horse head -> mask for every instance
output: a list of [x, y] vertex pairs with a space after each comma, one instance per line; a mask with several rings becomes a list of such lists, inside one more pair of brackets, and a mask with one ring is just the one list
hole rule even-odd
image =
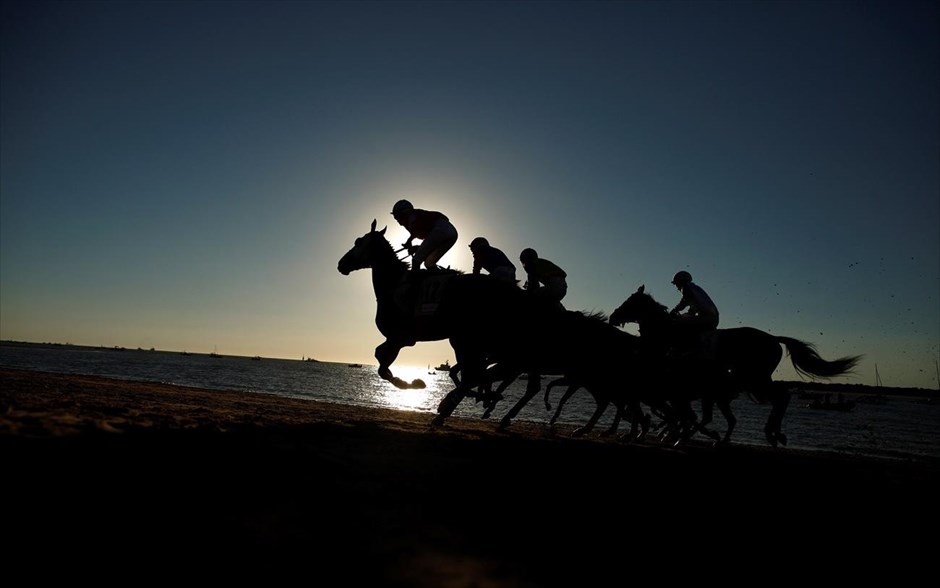
[[399, 261], [385, 237], [386, 227], [379, 231], [375, 231], [377, 222], [374, 218], [369, 232], [355, 240], [354, 245], [340, 260], [337, 267], [339, 272], [344, 275], [348, 275], [353, 271], [366, 268], [372, 268], [379, 260], [392, 259]]
[[641, 285], [636, 292], [632, 294], [610, 315], [609, 322], [615, 326], [621, 326], [627, 323], [639, 323], [666, 315], [667, 311], [667, 307], [659, 303], [649, 294], [645, 292], [645, 285]]

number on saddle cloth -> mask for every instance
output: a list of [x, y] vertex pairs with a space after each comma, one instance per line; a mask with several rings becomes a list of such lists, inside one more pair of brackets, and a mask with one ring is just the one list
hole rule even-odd
[[422, 316], [435, 315], [439, 306], [446, 281], [452, 276], [449, 274], [437, 274], [425, 277], [421, 282], [415, 304], [415, 316]]
[[441, 299], [446, 281], [454, 275], [452, 272], [423, 274], [419, 276], [408, 275], [396, 291], [396, 302], [402, 310], [412, 315], [417, 319], [430, 318], [437, 312]]

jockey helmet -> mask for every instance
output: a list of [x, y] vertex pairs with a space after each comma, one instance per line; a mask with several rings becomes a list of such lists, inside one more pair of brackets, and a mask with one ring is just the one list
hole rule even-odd
[[403, 199], [396, 202], [391, 213], [393, 215], [403, 214], [410, 211], [414, 209], [412, 203], [407, 200]]
[[672, 280], [672, 284], [677, 286], [681, 286], [687, 283], [692, 282], [692, 277], [690, 273], [686, 271], [678, 271]]
[[480, 247], [489, 246], [488, 240], [482, 237], [478, 237], [473, 239], [469, 245], [471, 250]]
[[531, 248], [526, 248], [521, 252], [520, 257], [520, 262], [527, 263], [536, 260], [538, 256], [537, 252]]

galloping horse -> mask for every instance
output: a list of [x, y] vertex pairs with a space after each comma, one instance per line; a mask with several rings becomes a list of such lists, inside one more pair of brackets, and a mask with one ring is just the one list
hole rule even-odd
[[[710, 420], [711, 402], [718, 402], [728, 421], [728, 428], [722, 442], [729, 441], [734, 425], [734, 417], [730, 413], [730, 400], [742, 392], [748, 392], [758, 403], [771, 402], [772, 409], [764, 428], [765, 437], [772, 446], [786, 445], [787, 439], [781, 430], [783, 418], [790, 399], [790, 392], [782, 383], [773, 381], [772, 376], [782, 358], [781, 344], [785, 346], [796, 371], [809, 377], [830, 378], [850, 373], [860, 360], [861, 356], [850, 356], [830, 361], [821, 358], [813, 345], [793, 338], [773, 335], [751, 327], [719, 329], [705, 336], [704, 346], [710, 350], [704, 362], [708, 369], [706, 373], [718, 374], [718, 380], [707, 378], [702, 387], [703, 414], [702, 427]], [[638, 324], [641, 337], [662, 354], [663, 360], [672, 342], [672, 322], [666, 306], [659, 303], [640, 286], [609, 318], [610, 323], [618, 327], [630, 321]], [[667, 365], [680, 373], [682, 382], [694, 382], [696, 371], [690, 372], [680, 359]]]
[[372, 220], [370, 231], [355, 241], [354, 245], [338, 262], [338, 271], [345, 276], [356, 270], [371, 268], [373, 287], [377, 299], [376, 326], [387, 339], [375, 349], [375, 357], [379, 362], [378, 372], [381, 377], [401, 389], [425, 387], [425, 383], [419, 379], [409, 383], [394, 376], [389, 368], [403, 348], [415, 345], [417, 341], [435, 341], [447, 338], [446, 332], [433, 319], [420, 324], [414, 317], [415, 303], [422, 282], [431, 273], [423, 269], [409, 281], [409, 265], [399, 259], [384, 236], [387, 227], [376, 232], [376, 220]]
[[[475, 386], [485, 384], [485, 364], [488, 348], [492, 341], [510, 347], [515, 344], [512, 317], [525, 316], [520, 307], [525, 293], [514, 285], [486, 275], [467, 275], [454, 270], [425, 270], [411, 271], [407, 263], [399, 259], [385, 236], [386, 228], [377, 231], [374, 219], [369, 232], [356, 239], [354, 245], [338, 262], [338, 270], [343, 276], [360, 269], [370, 268], [377, 305], [375, 321], [379, 330], [387, 339], [375, 349], [379, 376], [400, 388], [422, 388], [426, 385], [419, 378], [409, 383], [393, 375], [390, 367], [402, 349], [423, 341], [449, 340], [455, 351], [463, 382], [458, 382], [453, 369], [451, 375], [458, 385], [457, 396], [461, 398]], [[454, 407], [444, 406], [448, 414]]]
[[[612, 327], [602, 313], [590, 313], [579, 311], [560, 311], [549, 309], [544, 314], [535, 315], [536, 321], [524, 324], [523, 337], [518, 340], [519, 344], [503, 349], [492, 357], [513, 378], [523, 372], [531, 374], [558, 374], [564, 376], [564, 381], [589, 390], [596, 403], [595, 411], [584, 426], [573, 432], [576, 437], [591, 431], [610, 403], [615, 405], [617, 412], [608, 434], [615, 432], [621, 419], [628, 411], [635, 416], [641, 413], [638, 398], [625, 383], [624, 374], [637, 370], [639, 343], [638, 338]], [[500, 429], [504, 429], [519, 412], [539, 391], [538, 379], [531, 376], [524, 394], [500, 421]]]

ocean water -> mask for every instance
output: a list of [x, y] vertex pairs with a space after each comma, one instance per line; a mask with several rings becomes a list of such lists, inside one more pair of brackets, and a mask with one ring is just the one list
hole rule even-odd
[[[63, 346], [27, 346], [0, 342], [0, 366], [46, 372], [95, 375], [119, 379], [159, 382], [183, 386], [240, 391], [321, 401], [428, 413], [429, 422], [440, 400], [453, 386], [446, 372], [392, 365], [394, 374], [408, 381], [419, 378], [426, 382], [425, 389], [400, 390], [378, 377], [375, 366], [352, 367], [348, 364], [266, 358], [259, 360], [234, 356], [213, 357], [203, 354], [184, 354], [173, 352]], [[846, 399], [860, 400], [850, 412], [810, 409], [808, 401], [794, 394], [782, 426], [791, 448], [840, 452], [903, 459], [940, 457], [940, 404], [915, 397], [891, 396], [882, 404], [868, 403], [864, 395], [845, 394]], [[732, 442], [743, 444], [766, 445], [762, 430], [771, 408], [741, 397], [731, 406], [738, 419]], [[577, 392], [566, 404], [558, 423], [583, 425], [595, 409], [593, 398], [584, 390]], [[553, 413], [545, 411], [541, 391], [519, 414], [516, 420], [547, 424]], [[526, 382], [513, 383], [490, 418], [495, 428], [499, 420], [523, 393]], [[453, 414], [464, 417], [481, 418], [482, 406], [466, 398]], [[598, 435], [610, 426], [615, 408], [609, 407], [591, 435]], [[725, 421], [716, 408], [712, 429], [722, 432], [726, 429]], [[565, 391], [563, 386], [551, 390], [552, 409]], [[620, 431], [625, 432], [629, 425], [621, 422]]]

